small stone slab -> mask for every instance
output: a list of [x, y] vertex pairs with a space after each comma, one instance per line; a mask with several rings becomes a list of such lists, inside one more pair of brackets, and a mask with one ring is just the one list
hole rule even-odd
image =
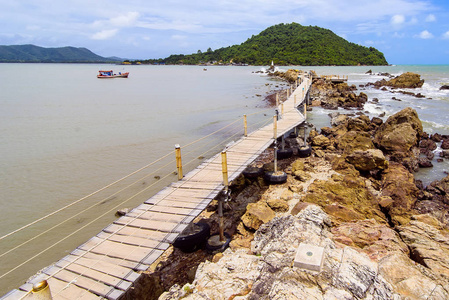
[[298, 248], [294, 261], [294, 266], [300, 268], [316, 272], [321, 272], [322, 267], [324, 260], [324, 248], [322, 247], [301, 243]]

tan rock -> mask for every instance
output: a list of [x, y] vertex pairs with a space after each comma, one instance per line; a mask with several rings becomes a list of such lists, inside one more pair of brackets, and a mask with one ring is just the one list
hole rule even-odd
[[260, 201], [256, 203], [250, 203], [247, 207], [246, 212], [241, 219], [244, 225], [248, 228], [253, 230], [257, 230], [261, 225], [269, 221], [275, 217], [274, 211], [263, 201]]
[[416, 110], [408, 107], [388, 118], [386, 122], [381, 125], [376, 132], [374, 139], [374, 143], [383, 149], [392, 152], [409, 152], [413, 146], [418, 146], [418, 143], [423, 133], [423, 127]]
[[346, 156], [346, 160], [354, 166], [358, 170], [362, 171], [381, 170], [388, 168], [388, 162], [383, 154], [381, 150], [375, 149], [369, 149], [364, 151], [362, 150], [355, 150], [350, 154]]
[[407, 244], [410, 249], [410, 255], [412, 259], [430, 269], [435, 273], [449, 280], [449, 232], [440, 230], [430, 225], [417, 221], [411, 221], [409, 225], [401, 226], [398, 227], [399, 234], [404, 242]]
[[393, 200], [393, 204], [389, 207], [388, 212], [393, 223], [397, 225], [402, 224], [407, 224], [410, 220], [410, 218], [413, 213], [412, 209], [417, 199], [417, 196], [419, 191], [415, 184], [413, 175], [403, 166], [397, 163], [390, 163], [389, 168], [385, 170], [381, 183], [382, 187], [382, 196], [388, 196]]
[[331, 145], [331, 143], [330, 139], [321, 134], [316, 136], [312, 139], [312, 146], [314, 146], [319, 147], [324, 149], [329, 146]]
[[336, 241], [349, 246], [358, 247], [372, 259], [377, 261], [384, 257], [397, 251], [402, 252], [408, 255], [409, 251], [407, 246], [400, 238], [396, 232], [385, 224], [381, 224], [372, 219], [365, 220], [362, 220], [355, 222], [342, 223], [340, 226], [332, 228], [331, 232], [333, 233]]
[[289, 206], [287, 202], [285, 200], [279, 199], [270, 199], [266, 201], [268, 202], [267, 203], [270, 208], [276, 212], [285, 212], [289, 210]]

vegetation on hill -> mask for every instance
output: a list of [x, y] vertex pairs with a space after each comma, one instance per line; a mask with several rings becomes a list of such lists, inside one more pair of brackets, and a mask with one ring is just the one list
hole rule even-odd
[[349, 42], [335, 34], [330, 30], [314, 26], [305, 26], [295, 23], [285, 24], [281, 23], [268, 28], [257, 35], [250, 38], [242, 44], [221, 48], [213, 51], [209, 48], [205, 53], [198, 50], [198, 53], [187, 55], [172, 55], [164, 59], [140, 61], [144, 63], [187, 64], [196, 64], [213, 62], [226, 64], [228, 63], [258, 65], [269, 65], [272, 61], [277, 65], [388, 65], [383, 53], [374, 48], [362, 46]]
[[29, 62], [60, 63], [69, 63], [67, 62], [76, 63], [86, 63], [109, 62], [115, 61], [112, 59], [105, 58], [95, 54], [86, 48], [67, 47], [53, 48], [45, 48], [33, 45], [12, 45], [10, 46], [0, 46], [0, 62]]

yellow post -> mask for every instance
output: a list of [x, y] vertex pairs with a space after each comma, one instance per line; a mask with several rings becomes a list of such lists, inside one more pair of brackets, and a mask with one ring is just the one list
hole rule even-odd
[[46, 300], [51, 300], [52, 298], [50, 288], [47, 281], [45, 280], [42, 281], [33, 285], [32, 291], [33, 299]]
[[[222, 167], [223, 183], [225, 188], [224, 190], [227, 196], [228, 193], [229, 187], [228, 177], [227, 160], [227, 156], [226, 151], [222, 151], [221, 153], [222, 161]], [[223, 209], [223, 201], [220, 197], [218, 210], [219, 218], [219, 232], [220, 242], [225, 242], [224, 230]]]
[[289, 89], [287, 89], [286, 92], [287, 97], [286, 97], [288, 100], [289, 96]]
[[277, 139], [277, 117], [278, 116], [274, 115], [273, 120], [273, 138], [276, 139]]
[[222, 161], [222, 165], [223, 181], [225, 188], [226, 192], [228, 189], [229, 184], [228, 180], [228, 176], [227, 161], [227, 155], [226, 151], [222, 151], [221, 153]]
[[281, 115], [285, 114], [284, 113], [284, 103], [281, 103]]
[[176, 160], [178, 176], [178, 180], [182, 180], [183, 176], [182, 166], [181, 153], [181, 148], [179, 144], [176, 144], [175, 147]]
[[244, 136], [247, 137], [247, 116], [248, 115], [244, 114]]
[[307, 113], [307, 101], [304, 101], [304, 116], [306, 119], [307, 115], [306, 117]]

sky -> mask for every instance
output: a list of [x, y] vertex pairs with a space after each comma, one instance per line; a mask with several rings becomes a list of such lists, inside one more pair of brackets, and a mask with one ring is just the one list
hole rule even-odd
[[13, 45], [32, 44], [43, 47], [61, 47], [65, 46], [84, 47], [103, 57], [116, 56], [129, 59], [151, 59], [164, 58], [172, 54], [188, 54], [240, 44], [269, 27], [277, 24], [295, 22], [305, 26], [317, 26], [329, 29], [349, 41], [363, 46], [374, 47], [383, 52], [389, 64], [449, 64], [449, 1], [445, 0], [208, 0], [157, 0], [61, 0], [0, 0], [0, 45]]

